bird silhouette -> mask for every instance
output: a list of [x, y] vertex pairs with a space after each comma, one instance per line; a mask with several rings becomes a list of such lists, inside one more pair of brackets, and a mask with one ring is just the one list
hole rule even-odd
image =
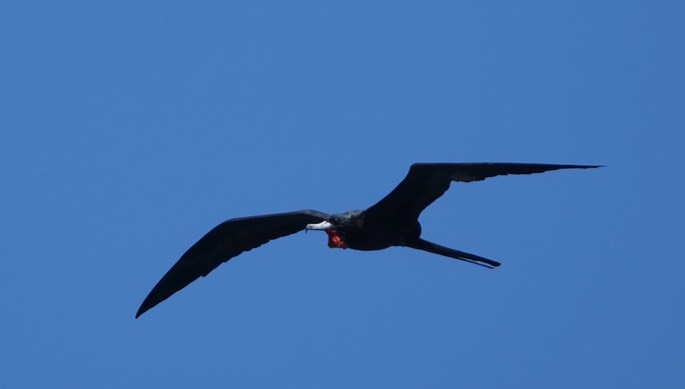
[[446, 192], [452, 182], [473, 182], [500, 175], [531, 174], [563, 169], [584, 169], [602, 167], [598, 165], [572, 165], [516, 163], [416, 163], [411, 166], [407, 175], [390, 193], [374, 205], [366, 209], [330, 214], [314, 210], [308, 210], [231, 219], [219, 224], [188, 249], [154, 287], [145, 299], [136, 314], [136, 318], [188, 285], [201, 276], [206, 276], [222, 263], [243, 253], [258, 247], [272, 240], [287, 236], [303, 230], [323, 230], [328, 234], [328, 247], [361, 250], [380, 250], [393, 246], [409, 247], [491, 268], [500, 266], [499, 262], [473, 254], [446, 247], [421, 239], [421, 226], [418, 219], [423, 210]]

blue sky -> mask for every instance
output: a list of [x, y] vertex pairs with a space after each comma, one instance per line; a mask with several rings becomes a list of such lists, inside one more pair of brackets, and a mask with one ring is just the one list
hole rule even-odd
[[[0, 5], [0, 172], [3, 185], [0, 207], [0, 309], [3, 313], [0, 341], [0, 381], [3, 387], [258, 387], [681, 388], [685, 383], [684, 263], [682, 250], [685, 146], [685, 3], [678, 1], [630, 1], [300, 2], [24, 1]], [[408, 249], [361, 252], [328, 249], [325, 234], [296, 234], [235, 258], [134, 321], [134, 314], [145, 295], [184, 251], [213, 226], [228, 218], [311, 208], [329, 212], [366, 208], [390, 191], [414, 162], [496, 161], [605, 164], [607, 168], [591, 171], [564, 171], [455, 185], [421, 216], [426, 239], [504, 262], [500, 269], [490, 270]]]

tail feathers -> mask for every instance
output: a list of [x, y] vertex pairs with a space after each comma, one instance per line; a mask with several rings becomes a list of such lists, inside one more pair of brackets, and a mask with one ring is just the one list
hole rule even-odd
[[449, 248], [418, 238], [416, 241], [408, 242], [404, 246], [433, 253], [464, 261], [488, 268], [495, 268], [501, 265], [499, 262], [482, 257], [469, 253]]

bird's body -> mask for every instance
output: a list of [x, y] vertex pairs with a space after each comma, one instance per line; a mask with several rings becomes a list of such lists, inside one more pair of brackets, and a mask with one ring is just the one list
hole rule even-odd
[[277, 214], [231, 219], [215, 227], [190, 248], [164, 276], [151, 291], [137, 312], [136, 318], [201, 276], [205, 276], [223, 262], [270, 241], [304, 230], [323, 230], [328, 234], [328, 247], [369, 251], [380, 250], [394, 246], [404, 246], [437, 254], [491, 268], [498, 267], [500, 263], [483, 257], [438, 245], [421, 238], [421, 226], [418, 220], [420, 213], [447, 190], [453, 181], [464, 182], [478, 181], [498, 175], [539, 173], [552, 170], [567, 169], [583, 169], [600, 167], [595, 165], [570, 165], [503, 163], [418, 163], [413, 165], [404, 180], [392, 191], [376, 204], [362, 211], [352, 211], [330, 215], [316, 210], [307, 210]]

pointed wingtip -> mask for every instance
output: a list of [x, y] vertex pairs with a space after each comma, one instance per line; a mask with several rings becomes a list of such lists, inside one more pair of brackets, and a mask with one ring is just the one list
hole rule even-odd
[[151, 305], [150, 305], [147, 298], [146, 299], [141, 305], [136, 313], [135, 318], [136, 319], [137, 319], [143, 314], [155, 306], [157, 304]]
[[497, 268], [501, 266], [501, 263], [497, 261], [482, 257], [476, 256], [472, 254], [469, 254], [473, 257], [468, 259], [470, 259], [474, 261], [474, 263], [482, 265], [491, 269], [493, 269]]
[[568, 164], [549, 164], [551, 165], [546, 165], [551, 167], [550, 171], [551, 170], [566, 169], [587, 169], [602, 168], [607, 166], [605, 165], [588, 165]]

